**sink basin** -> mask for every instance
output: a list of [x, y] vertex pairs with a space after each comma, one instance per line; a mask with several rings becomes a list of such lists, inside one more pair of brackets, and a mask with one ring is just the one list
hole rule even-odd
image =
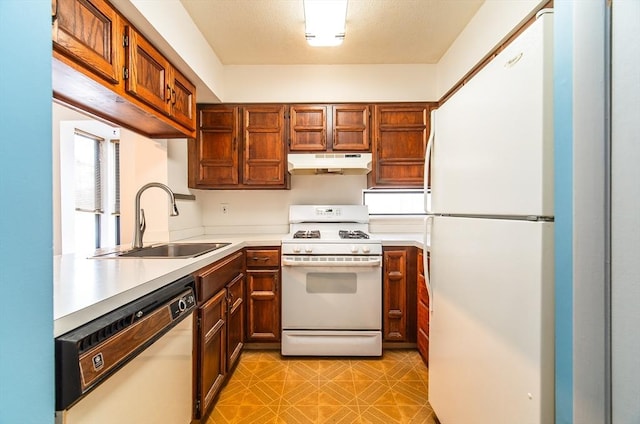
[[180, 259], [196, 257], [229, 245], [230, 243], [168, 243], [159, 245], [151, 246], [125, 251], [115, 252], [94, 256], [95, 259], [106, 258], [145, 258], [149, 259], [154, 258], [173, 258]]

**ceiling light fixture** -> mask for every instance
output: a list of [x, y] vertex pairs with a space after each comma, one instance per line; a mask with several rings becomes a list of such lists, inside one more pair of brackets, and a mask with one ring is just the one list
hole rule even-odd
[[305, 37], [310, 46], [337, 46], [343, 43], [345, 35], [345, 28], [347, 4], [347, 0], [303, 0], [305, 17]]

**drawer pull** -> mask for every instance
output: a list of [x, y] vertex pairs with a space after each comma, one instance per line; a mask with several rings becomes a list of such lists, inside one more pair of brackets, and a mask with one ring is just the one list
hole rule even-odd
[[252, 260], [255, 261], [265, 261], [265, 262], [269, 260], [271, 258], [267, 257], [257, 257], [256, 256], [252, 257]]

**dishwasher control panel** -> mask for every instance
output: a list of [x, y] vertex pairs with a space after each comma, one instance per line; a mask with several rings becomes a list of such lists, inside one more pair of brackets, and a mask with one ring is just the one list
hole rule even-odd
[[174, 320], [182, 315], [182, 314], [190, 312], [194, 308], [196, 303], [195, 296], [193, 290], [189, 290], [191, 291], [185, 293], [179, 298], [170, 304], [171, 315]]

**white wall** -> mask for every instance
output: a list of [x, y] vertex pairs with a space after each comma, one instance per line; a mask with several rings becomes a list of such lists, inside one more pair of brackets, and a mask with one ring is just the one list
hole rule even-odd
[[272, 65], [256, 66], [226, 66], [224, 74], [225, 78], [225, 87], [224, 102], [346, 102], [433, 101], [437, 100], [436, 81], [436, 65]]
[[[202, 209], [200, 206], [201, 201], [197, 195], [196, 200], [176, 200], [180, 215], [169, 219], [169, 223], [170, 240], [177, 240], [204, 234], [204, 229], [202, 226]], [[175, 193], [188, 195], [194, 193], [188, 187], [188, 173], [187, 166], [188, 160], [187, 139], [173, 139], [167, 141], [167, 150], [168, 154], [167, 161], [168, 180], [167, 184]]]
[[[249, 233], [288, 233], [288, 205], [293, 204], [361, 204], [362, 191], [366, 186], [366, 175], [293, 175], [291, 181], [291, 190], [194, 190], [201, 203], [203, 214], [203, 222], [206, 234]], [[228, 204], [228, 213], [223, 215], [221, 205]]]

